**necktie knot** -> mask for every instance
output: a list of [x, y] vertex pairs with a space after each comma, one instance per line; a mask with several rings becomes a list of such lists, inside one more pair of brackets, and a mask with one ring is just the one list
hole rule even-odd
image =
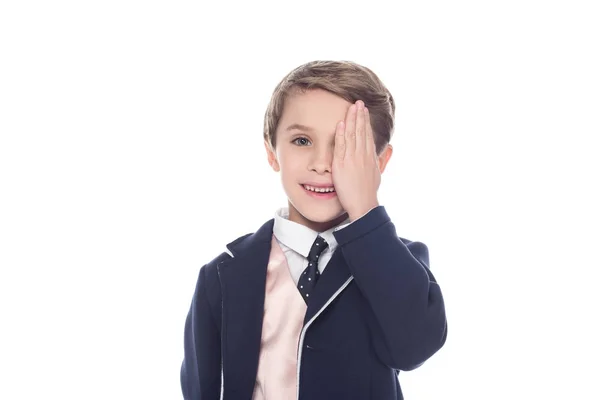
[[308, 257], [309, 262], [317, 262], [318, 260], [319, 255], [328, 247], [328, 244], [326, 240], [319, 235], [314, 242], [310, 250]]

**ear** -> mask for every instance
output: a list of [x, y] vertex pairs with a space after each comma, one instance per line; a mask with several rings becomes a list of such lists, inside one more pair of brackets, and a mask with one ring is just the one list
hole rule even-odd
[[279, 172], [280, 171], [280, 167], [275, 153], [271, 148], [270, 144], [266, 141], [264, 141], [265, 151], [266, 149], [267, 154], [268, 162], [275, 172]]
[[389, 143], [378, 157], [378, 162], [380, 173], [383, 173], [386, 167], [388, 162], [392, 155], [393, 151], [393, 148]]

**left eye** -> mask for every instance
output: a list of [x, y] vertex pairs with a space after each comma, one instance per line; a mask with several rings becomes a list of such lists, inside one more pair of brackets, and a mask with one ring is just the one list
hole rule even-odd
[[[292, 142], [295, 143], [299, 144], [299, 142], [300, 140], [308, 142], [310, 141], [306, 138], [302, 137], [296, 139]], [[303, 146], [306, 144], [300, 144]]]

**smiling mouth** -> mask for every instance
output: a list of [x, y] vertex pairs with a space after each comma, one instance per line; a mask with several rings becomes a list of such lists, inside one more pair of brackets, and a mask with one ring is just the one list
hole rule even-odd
[[337, 194], [333, 188], [316, 188], [309, 186], [301, 184], [306, 194], [311, 197], [315, 199], [324, 200], [328, 200], [332, 199], [337, 198]]
[[301, 184], [301, 185], [306, 191], [318, 194], [328, 194], [335, 193], [335, 191], [334, 187], [324, 188], [313, 187], [309, 185], [307, 185]]

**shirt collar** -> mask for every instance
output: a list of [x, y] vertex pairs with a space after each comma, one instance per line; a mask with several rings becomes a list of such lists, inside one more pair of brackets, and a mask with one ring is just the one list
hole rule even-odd
[[273, 230], [274, 236], [282, 243], [296, 252], [307, 258], [311, 248], [318, 235], [322, 237], [327, 241], [329, 250], [333, 252], [337, 246], [337, 242], [332, 232], [342, 229], [350, 223], [349, 217], [337, 226], [329, 229], [323, 232], [317, 232], [303, 225], [289, 220], [289, 207], [281, 207], [275, 214]]

